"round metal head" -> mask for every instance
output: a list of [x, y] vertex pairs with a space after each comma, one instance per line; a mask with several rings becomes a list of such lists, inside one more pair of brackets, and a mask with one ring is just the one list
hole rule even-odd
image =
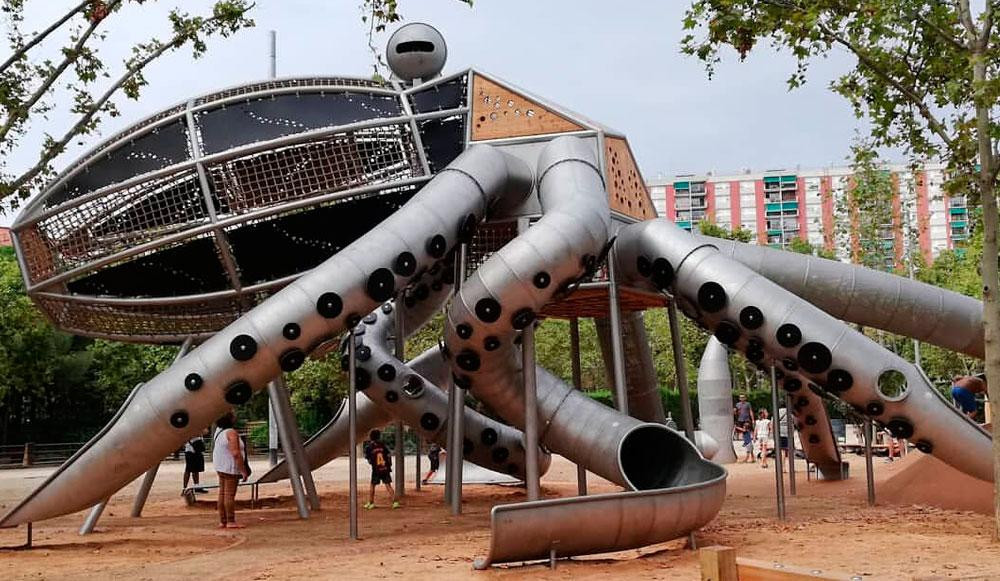
[[396, 30], [389, 39], [386, 52], [388, 64], [394, 75], [403, 80], [410, 81], [417, 79], [425, 80], [437, 76], [444, 67], [447, 56], [447, 48], [443, 36], [432, 26], [422, 23], [410, 23]]

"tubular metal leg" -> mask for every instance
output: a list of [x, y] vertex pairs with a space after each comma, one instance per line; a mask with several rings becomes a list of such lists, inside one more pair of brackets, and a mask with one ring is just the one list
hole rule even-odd
[[357, 438], [356, 434], [357, 420], [356, 358], [356, 350], [354, 330], [350, 328], [348, 338], [348, 362], [349, 378], [348, 401], [349, 423], [349, 535], [352, 540], [358, 540], [358, 484], [357, 461]]
[[865, 456], [867, 487], [867, 502], [869, 506], [874, 506], [876, 501], [875, 494], [873, 466], [873, 457], [872, 446], [874, 437], [872, 420], [866, 417], [864, 423], [864, 434]]
[[538, 445], [539, 436], [537, 392], [535, 364], [534, 325], [528, 325], [522, 332], [522, 365], [525, 405], [525, 431], [524, 429], [527, 495], [529, 501], [538, 500], [540, 496]]
[[423, 449], [423, 440], [419, 435], [414, 432], [416, 436], [417, 448], [414, 460], [414, 471], [415, 476], [414, 483], [414, 488], [417, 492], [421, 490], [421, 481], [422, 477], [421, 466], [421, 457]]
[[681, 335], [675, 302], [671, 299], [667, 306], [674, 362], [683, 415], [682, 419], [685, 433], [690, 442], [695, 443], [693, 415], [691, 408], [690, 395]]
[[611, 328], [612, 349], [614, 377], [614, 391], [618, 410], [622, 413], [628, 415], [628, 408], [624, 364], [624, 350], [621, 327], [621, 313], [618, 292], [614, 254], [613, 248], [607, 261], [609, 280], [609, 317]]
[[[572, 375], [573, 385], [575, 389], [581, 389], [582, 385], [582, 374], [580, 354], [579, 321], [575, 317], [570, 320], [570, 333], [571, 355]], [[578, 493], [581, 497], [587, 495], [587, 476], [585, 467], [577, 463], [577, 473]]]
[[308, 463], [301, 437], [294, 414], [291, 409], [287, 387], [281, 375], [277, 379], [282, 395], [283, 405], [287, 405], [287, 415], [289, 419], [290, 435], [289, 447], [294, 449], [300, 473], [311, 510], [320, 510], [320, 501], [311, 470]]
[[[786, 517], [783, 475], [783, 464], [780, 450], [775, 450], [775, 476], [776, 494], [778, 518], [783, 521]], [[772, 428], [772, 434], [779, 434], [779, 404], [777, 378], [775, 369], [772, 365], [771, 370]]]
[[136, 497], [135, 497], [130, 517], [137, 518], [141, 517], [149, 493], [154, 482], [160, 465], [156, 464], [146, 472]]
[[796, 474], [795, 470], [796, 452], [794, 422], [791, 412], [792, 408], [792, 399], [790, 394], [786, 396], [786, 428], [788, 444], [788, 457], [789, 467], [788, 471], [789, 475], [789, 494], [796, 497]]
[[279, 440], [276, 416], [273, 404], [268, 396], [268, 455], [269, 465], [272, 467], [276, 465], [278, 461], [278, 450]]
[[[394, 446], [395, 464], [394, 468], [395, 472], [394, 500], [399, 502], [405, 494], [405, 473], [404, 426], [402, 420], [394, 423], [395, 431], [395, 441]], [[406, 362], [405, 349], [405, 333], [403, 316], [403, 309], [397, 307], [394, 311], [395, 330], [394, 345], [395, 357], [401, 362]]]
[[[449, 501], [452, 515], [461, 515], [463, 477], [464, 445], [464, 390], [456, 386], [453, 379], [449, 381], [451, 397], [450, 419], [449, 423], [452, 427], [450, 445], [448, 452], [448, 469], [446, 473], [451, 479], [450, 484]], [[466, 263], [466, 245], [462, 244], [459, 248], [455, 263], [455, 280], [454, 291], [457, 295], [461, 289], [464, 278]]]
[[109, 500], [110, 499], [104, 499], [92, 508], [81, 527], [79, 530], [79, 535], [87, 535], [92, 533]]
[[295, 428], [290, 418], [289, 403], [287, 399], [287, 393], [278, 379], [268, 384], [268, 393], [271, 401], [275, 408], [281, 439], [285, 446], [285, 459], [289, 469], [289, 477], [300, 518], [305, 519], [309, 518], [309, 511], [301, 477], [301, 471], [294, 446], [290, 445], [292, 441], [292, 432]]

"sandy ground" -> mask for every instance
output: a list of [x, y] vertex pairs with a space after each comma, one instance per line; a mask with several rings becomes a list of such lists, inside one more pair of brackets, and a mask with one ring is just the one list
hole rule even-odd
[[[336, 578], [363, 579], [421, 578], [452, 579], [606, 579], [610, 578], [699, 579], [697, 556], [680, 541], [605, 556], [561, 561], [555, 572], [539, 565], [472, 571], [472, 557], [486, 553], [489, 541], [488, 516], [491, 505], [524, 499], [522, 488], [468, 485], [462, 517], [450, 517], [442, 501], [442, 486], [431, 486], [416, 494], [410, 484], [403, 509], [388, 510], [384, 491], [380, 493], [381, 508], [361, 512], [362, 541], [347, 540], [347, 460], [342, 458], [316, 472], [324, 509], [305, 522], [297, 519], [287, 483], [262, 487], [263, 508], [249, 510], [247, 489], [241, 489], [239, 519], [249, 527], [243, 530], [217, 531], [215, 507], [209, 495], [190, 508], [179, 498], [181, 464], [165, 463], [141, 520], [128, 517], [136, 482], [112, 500], [95, 534], [83, 538], [77, 534], [83, 512], [37, 524], [34, 551], [0, 551], [0, 579], [122, 578], [137, 579], [295, 579]], [[719, 517], [696, 536], [702, 546], [718, 544], [736, 547], [740, 556], [880, 578], [901, 579], [930, 576], [1000, 580], [1000, 544], [990, 544], [990, 516], [921, 506], [866, 506], [863, 459], [851, 455], [853, 478], [846, 482], [806, 482], [800, 466], [797, 496], [789, 498], [787, 522], [775, 519], [774, 473], [754, 465], [730, 465], [728, 498]], [[0, 512], [5, 510], [43, 480], [49, 469], [0, 470]], [[543, 480], [543, 492], [550, 497], [575, 494], [575, 467], [559, 457]], [[877, 481], [884, 481], [918, 459], [918, 452], [905, 461], [888, 464], [876, 459]], [[23, 529], [0, 531], [0, 545], [15, 545], [23, 541]], [[591, 491], [613, 491], [616, 487], [591, 476]], [[366, 478], [367, 466], [358, 471]], [[962, 494], [958, 489], [943, 494]]]

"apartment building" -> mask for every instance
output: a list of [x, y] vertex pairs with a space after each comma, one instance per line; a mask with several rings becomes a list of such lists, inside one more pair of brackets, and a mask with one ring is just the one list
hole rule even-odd
[[[843, 259], [847, 259], [858, 242], [849, 232], [851, 228], [838, 228], [837, 224], [847, 222], [845, 197], [850, 189], [853, 171], [849, 166], [804, 170], [784, 170], [728, 175], [704, 174], [687, 174], [650, 181], [651, 196], [658, 214], [689, 230], [705, 219], [728, 229], [744, 228], [751, 232], [754, 242], [783, 249], [796, 237], [835, 252]], [[950, 196], [943, 190], [944, 168], [941, 164], [929, 164], [915, 172], [902, 165], [885, 166], [884, 171], [889, 172], [894, 193], [891, 223], [884, 225], [879, 243], [892, 250], [887, 268], [898, 265], [913, 243], [929, 264], [943, 250], [960, 248], [969, 235], [968, 208], [964, 196]]]

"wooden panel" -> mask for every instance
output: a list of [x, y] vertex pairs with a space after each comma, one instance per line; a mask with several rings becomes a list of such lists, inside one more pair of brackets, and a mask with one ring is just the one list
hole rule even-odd
[[[566, 319], [577, 317], [609, 317], [609, 294], [607, 288], [581, 288], [564, 298], [549, 303], [543, 307], [540, 314], [544, 317]], [[619, 286], [619, 304], [622, 311], [639, 311], [654, 308], [660, 308], [666, 305], [666, 298]]]
[[719, 546], [703, 547], [699, 552], [699, 558], [701, 569], [701, 581], [738, 581], [736, 557], [735, 549]]
[[472, 125], [471, 137], [472, 141], [560, 133], [583, 130], [581, 126], [525, 97], [478, 75], [473, 77]]
[[627, 142], [621, 138], [615, 138], [607, 137], [605, 141], [605, 163], [610, 206], [612, 210], [642, 220], [655, 218], [656, 214], [647, 188], [629, 149]]
[[804, 581], [817, 580], [832, 581], [836, 580], [843, 581], [852, 581], [860, 576], [837, 572], [830, 572], [822, 570], [742, 558], [737, 558], [739, 581]]

